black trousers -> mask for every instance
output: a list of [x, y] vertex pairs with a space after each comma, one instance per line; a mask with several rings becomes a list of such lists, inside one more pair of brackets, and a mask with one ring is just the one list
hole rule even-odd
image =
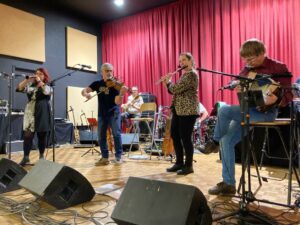
[[[24, 156], [29, 156], [30, 152], [32, 148], [32, 144], [35, 132], [28, 131], [24, 131], [24, 147], [23, 145]], [[38, 142], [39, 153], [42, 155], [44, 152], [46, 147], [47, 133], [48, 132], [37, 132]]]
[[[176, 156], [176, 164], [181, 165], [188, 167], [192, 166], [193, 160], [193, 156], [194, 150], [192, 140], [192, 134], [195, 122], [197, 117], [196, 115], [186, 116], [179, 116], [175, 114], [177, 113], [173, 113], [173, 114], [171, 122], [171, 136], [173, 140], [174, 148]], [[185, 163], [184, 160], [184, 150], [185, 152]]]

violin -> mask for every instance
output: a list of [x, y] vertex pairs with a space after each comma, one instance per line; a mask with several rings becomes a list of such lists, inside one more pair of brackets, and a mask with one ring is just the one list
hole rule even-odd
[[141, 95], [138, 95], [134, 97], [131, 102], [128, 103], [124, 105], [123, 105], [122, 109], [124, 109], [122, 110], [126, 112], [130, 106], [132, 106], [139, 100], [140, 96]]
[[124, 83], [119, 81], [114, 77], [109, 77], [105, 82], [106, 86], [110, 88], [112, 87], [119, 91], [120, 91], [123, 86], [124, 86]]

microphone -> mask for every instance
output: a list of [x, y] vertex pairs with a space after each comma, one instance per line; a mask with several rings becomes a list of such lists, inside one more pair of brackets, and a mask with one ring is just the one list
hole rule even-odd
[[4, 77], [8, 77], [9, 75], [9, 74], [2, 72], [0, 72], [0, 77], [3, 76]]
[[219, 89], [219, 90], [223, 90], [227, 89], [232, 90], [238, 85], [238, 82], [237, 81], [233, 81], [228, 84], [220, 88]]
[[86, 68], [91, 69], [93, 67], [91, 65], [81, 64], [77, 64], [83, 68]]

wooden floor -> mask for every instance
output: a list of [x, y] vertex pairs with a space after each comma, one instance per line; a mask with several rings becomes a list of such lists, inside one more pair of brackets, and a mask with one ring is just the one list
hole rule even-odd
[[[131, 176], [192, 185], [198, 187], [208, 200], [214, 218], [221, 216], [237, 208], [240, 199], [236, 197], [221, 197], [211, 196], [207, 194], [208, 189], [220, 181], [221, 181], [221, 164], [218, 154], [205, 155], [201, 154], [195, 154], [194, 173], [186, 176], [179, 176], [173, 173], [165, 173], [166, 169], [172, 164], [169, 161], [153, 156], [151, 160], [142, 160], [128, 159], [127, 155], [124, 155], [124, 163], [120, 165], [94, 166], [95, 161], [99, 159], [100, 155], [88, 153], [83, 157], [80, 156], [89, 149], [85, 148], [77, 148], [75, 149], [71, 146], [65, 146], [56, 149], [55, 154], [56, 162], [66, 165], [75, 169], [84, 175], [90, 182], [94, 188], [107, 184], [116, 184], [124, 187], [128, 178]], [[83, 224], [96, 224], [93, 219], [99, 222], [97, 224], [114, 224], [110, 216], [117, 201], [111, 197], [97, 194], [92, 201], [72, 207], [66, 210], [56, 210], [44, 202], [36, 198], [24, 189], [11, 192], [0, 195], [0, 224], [46, 224], [51, 218], [52, 224]], [[284, 204], [287, 204], [287, 170], [280, 168], [263, 167], [261, 171], [261, 175], [266, 178], [261, 188], [257, 190], [258, 185], [257, 178], [252, 176], [252, 189], [256, 194], [256, 198]], [[293, 210], [289, 210], [288, 208], [255, 201], [248, 206], [257, 212], [262, 212], [276, 219], [279, 224], [300, 224], [300, 214]], [[292, 203], [294, 202], [296, 193], [300, 193], [299, 187], [294, 178], [293, 183]], [[22, 153], [13, 153], [11, 160], [18, 162], [22, 159]], [[30, 156], [31, 162], [35, 163], [38, 159], [38, 152], [32, 151]], [[236, 166], [236, 178], [238, 181], [241, 174], [241, 167], [238, 163]], [[47, 159], [52, 161], [52, 149], [47, 150]], [[111, 194], [117, 199], [122, 189]], [[237, 223], [236, 219], [227, 219], [226, 221], [231, 223]], [[220, 221], [213, 224], [227, 224]], [[251, 175], [256, 175], [254, 168]], [[27, 166], [26, 169], [30, 170], [32, 166]], [[138, 151], [133, 154], [141, 154]]]

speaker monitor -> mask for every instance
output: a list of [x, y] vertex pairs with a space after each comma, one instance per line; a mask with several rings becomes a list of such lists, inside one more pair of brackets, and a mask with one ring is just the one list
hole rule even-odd
[[86, 144], [94, 142], [95, 144], [98, 143], [98, 133], [97, 131], [93, 131], [93, 132], [89, 130], [79, 130], [80, 142], [82, 144]]
[[122, 133], [121, 136], [122, 141], [122, 145], [131, 145], [131, 143], [136, 144], [140, 143], [139, 142], [139, 136], [137, 133], [136, 135], [133, 133]]
[[[25, 141], [21, 140], [14, 140], [16, 141], [11, 141], [11, 152], [14, 152], [23, 151], [23, 142]], [[9, 142], [5, 142], [5, 153], [8, 154], [9, 152]]]
[[20, 188], [18, 184], [21, 179], [26, 175], [27, 171], [22, 167], [13, 161], [10, 160], [3, 157], [0, 161], [0, 193], [3, 193], [15, 190]]
[[34, 194], [43, 198], [44, 200], [58, 209], [62, 209], [91, 200], [94, 196], [95, 192], [93, 188], [87, 179], [81, 174], [77, 171], [69, 167], [60, 164], [45, 160], [39, 160], [36, 164], [20, 182], [19, 185]]
[[143, 178], [130, 177], [115, 207], [111, 217], [118, 225], [164, 225], [168, 224], [177, 225], [212, 225], [212, 216], [205, 197], [199, 189], [193, 186], [153, 180], [141, 179]]

